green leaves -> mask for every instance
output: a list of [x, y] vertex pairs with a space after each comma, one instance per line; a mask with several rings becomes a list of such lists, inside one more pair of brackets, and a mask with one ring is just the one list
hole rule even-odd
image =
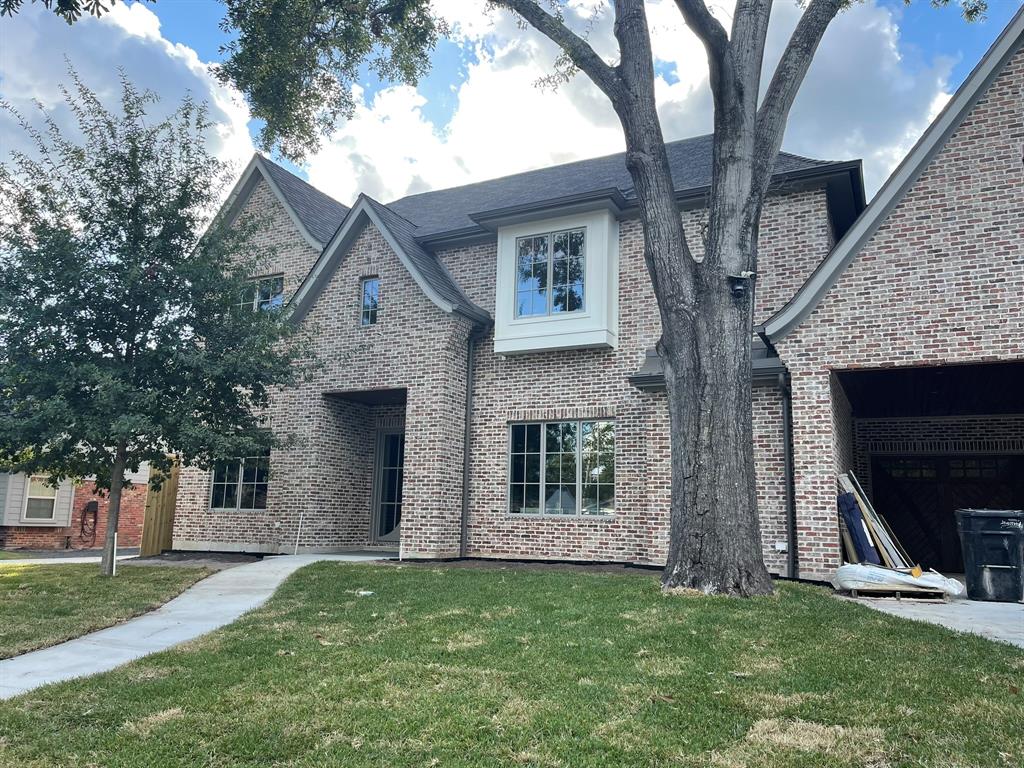
[[229, 58], [216, 70], [219, 79], [240, 89], [246, 95], [253, 117], [265, 121], [260, 134], [260, 145], [267, 150], [276, 147], [284, 156], [296, 161], [319, 146], [320, 136], [328, 132], [339, 118], [351, 117], [356, 105], [351, 89], [364, 65], [383, 79], [413, 84], [430, 68], [430, 54], [439, 36], [448, 33], [444, 21], [431, 12], [428, 0], [225, 0], [226, 15], [220, 26], [237, 37], [223, 49]]
[[67, 106], [78, 120], [80, 141], [72, 141], [44, 116], [45, 128], [36, 132], [22, 119], [36, 146], [32, 156], [16, 155], [0, 171], [0, 470], [45, 471], [59, 477], [94, 475], [105, 486], [115, 444], [127, 443], [129, 470], [145, 461], [167, 467], [167, 452], [177, 452], [184, 462], [208, 466], [219, 458], [260, 453], [278, 440], [260, 420], [273, 389], [290, 383], [302, 371], [296, 360], [308, 350], [286, 313], [242, 311], [237, 302], [261, 261], [271, 256], [252, 242], [260, 221], [245, 221], [233, 226], [214, 218], [231, 171], [207, 150], [208, 123], [205, 106], [186, 99], [166, 120], [156, 121], [148, 114], [157, 97], [137, 90], [123, 76], [120, 105], [111, 111], [71, 72], [72, 88], [64, 93]]

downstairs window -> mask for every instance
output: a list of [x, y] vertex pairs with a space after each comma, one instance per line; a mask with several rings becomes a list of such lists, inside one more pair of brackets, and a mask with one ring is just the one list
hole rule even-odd
[[509, 475], [509, 511], [513, 514], [590, 515], [612, 514], [615, 510], [615, 494], [614, 475], [615, 447], [614, 421], [567, 421], [555, 422], [512, 424], [510, 430]]
[[55, 517], [55, 508], [57, 489], [49, 483], [49, 478], [45, 476], [31, 476], [28, 481], [28, 485], [23, 513], [23, 520], [32, 522], [53, 521]]
[[211, 509], [238, 511], [263, 510], [267, 509], [267, 497], [269, 462], [269, 455], [219, 462], [214, 469], [211, 500]]

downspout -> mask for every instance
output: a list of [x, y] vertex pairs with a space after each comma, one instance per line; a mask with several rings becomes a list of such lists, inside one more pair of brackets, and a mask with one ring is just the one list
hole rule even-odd
[[797, 546], [797, 521], [795, 499], [795, 487], [792, 430], [792, 394], [787, 379], [787, 373], [779, 373], [777, 379], [777, 385], [782, 397], [785, 497], [786, 501], [788, 542], [787, 546], [788, 562], [788, 576], [794, 579], [799, 578], [799, 568]]
[[480, 328], [474, 328], [470, 333], [467, 340], [466, 371], [465, 420], [464, 430], [462, 488], [459, 557], [466, 558], [468, 549], [469, 486], [470, 478], [470, 455], [471, 423], [473, 403], [474, 377], [475, 347], [478, 336], [483, 334]]

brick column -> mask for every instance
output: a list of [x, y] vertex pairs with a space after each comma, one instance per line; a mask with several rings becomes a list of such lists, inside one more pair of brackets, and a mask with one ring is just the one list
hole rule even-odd
[[804, 578], [826, 578], [840, 565], [840, 539], [836, 506], [836, 462], [834, 452], [834, 421], [829, 370], [791, 371], [794, 463], [799, 575]]

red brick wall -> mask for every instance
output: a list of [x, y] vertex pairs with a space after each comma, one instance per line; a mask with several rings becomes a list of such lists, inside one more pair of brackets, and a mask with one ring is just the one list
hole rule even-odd
[[1024, 358], [1024, 165], [1021, 160], [1024, 137], [1024, 51], [1018, 51], [809, 318], [776, 345], [791, 373], [794, 396], [794, 440], [802, 571], [825, 575], [839, 563], [840, 553], [835, 501], [836, 433], [830, 379], [831, 371], [856, 368], [956, 364]]
[[[95, 493], [95, 485], [90, 483], [77, 486], [74, 493], [70, 527], [23, 526], [0, 528], [0, 535], [6, 548], [47, 549], [79, 549], [102, 548], [106, 534], [108, 501], [106, 497]], [[143, 484], [125, 490], [122, 495], [118, 529], [118, 547], [138, 547], [141, 542], [145, 506], [149, 487]], [[84, 535], [82, 528], [82, 514], [87, 503], [93, 499], [98, 501], [97, 521], [95, 535]]]

